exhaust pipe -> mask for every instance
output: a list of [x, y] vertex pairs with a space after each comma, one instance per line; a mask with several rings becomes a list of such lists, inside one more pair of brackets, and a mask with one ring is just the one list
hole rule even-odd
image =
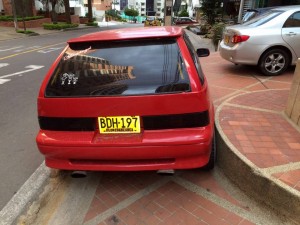
[[167, 170], [159, 170], [158, 169], [157, 174], [162, 175], [171, 176], [175, 174], [175, 170], [171, 169]]
[[85, 178], [87, 176], [87, 172], [85, 171], [74, 171], [71, 173], [71, 177], [74, 178]]

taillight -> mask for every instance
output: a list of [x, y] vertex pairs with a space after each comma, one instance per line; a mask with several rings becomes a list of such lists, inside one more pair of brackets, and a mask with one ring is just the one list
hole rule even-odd
[[246, 41], [251, 37], [247, 35], [234, 35], [232, 38], [231, 42], [235, 44], [238, 43]]

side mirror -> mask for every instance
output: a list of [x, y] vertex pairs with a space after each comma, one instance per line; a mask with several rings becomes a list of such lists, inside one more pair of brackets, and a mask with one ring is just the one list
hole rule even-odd
[[210, 53], [209, 49], [205, 48], [200, 48], [196, 50], [198, 57], [206, 57], [210, 55]]

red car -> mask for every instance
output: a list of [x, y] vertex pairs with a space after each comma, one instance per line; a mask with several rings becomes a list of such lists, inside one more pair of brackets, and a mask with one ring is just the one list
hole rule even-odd
[[214, 165], [216, 155], [214, 133], [214, 108], [209, 96], [208, 85], [200, 66], [198, 56], [209, 56], [209, 49], [199, 49], [195, 51], [188, 37], [180, 27], [169, 27], [146, 27], [130, 29], [119, 29], [94, 33], [69, 40], [68, 45], [56, 60], [46, 76], [41, 86], [38, 98], [38, 115], [40, 130], [36, 138], [37, 145], [40, 151], [45, 157], [45, 162], [48, 167], [66, 170], [124, 171], [145, 170], [170, 170], [203, 167], [211, 169]]

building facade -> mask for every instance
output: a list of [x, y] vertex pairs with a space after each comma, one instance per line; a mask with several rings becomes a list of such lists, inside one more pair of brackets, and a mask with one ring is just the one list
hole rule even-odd
[[163, 18], [164, 16], [164, 11], [163, 13], [164, 7], [164, 2], [166, 1], [162, 0], [154, 0], [154, 11], [156, 12], [156, 16], [159, 18]]
[[[97, 13], [98, 12], [105, 12], [106, 10], [115, 9], [119, 11], [125, 10], [125, 7], [133, 8], [139, 11], [139, 16], [156, 16], [160, 18], [164, 18], [164, 10], [165, 0], [92, 0], [93, 12]], [[233, 18], [241, 15], [238, 14], [245, 12], [247, 9], [252, 8], [266, 7], [275, 6], [300, 4], [300, 0], [222, 0], [223, 12], [225, 16], [229, 16]], [[173, 12], [178, 8], [179, 12], [183, 7], [187, 8], [190, 17], [195, 17], [195, 13], [201, 5], [202, 0], [173, 0], [174, 4]], [[87, 0], [70, 0], [70, 4], [71, 10], [73, 10], [75, 15], [84, 16], [87, 11]], [[0, 10], [1, 14], [8, 15], [12, 15], [12, 11], [11, 0], [0, 0]], [[35, 0], [36, 10], [39, 10], [42, 3], [42, 0]]]

